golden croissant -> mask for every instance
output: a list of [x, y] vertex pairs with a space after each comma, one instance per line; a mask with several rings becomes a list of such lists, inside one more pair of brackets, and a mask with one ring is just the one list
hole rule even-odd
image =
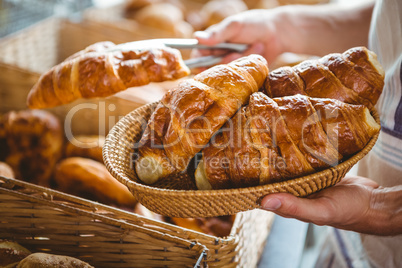
[[384, 71], [373, 52], [364, 47], [356, 47], [348, 50], [343, 53], [333, 53], [316, 60], [308, 60], [292, 67], [282, 67], [275, 70], [270, 73], [264, 85], [263, 92], [272, 97], [279, 97], [297, 94], [301, 94], [319, 98], [333, 98], [347, 103], [358, 104], [364, 104], [369, 107], [374, 106], [382, 92], [384, 84]]
[[348, 104], [332, 99], [311, 98], [300, 94], [279, 98], [271, 98], [259, 92], [251, 95], [249, 104], [238, 111], [236, 115], [222, 127], [220, 131], [212, 138], [209, 144], [202, 152], [202, 158], [195, 173], [195, 180], [198, 189], [220, 189], [246, 187], [260, 185], [284, 180], [316, 172], [327, 167], [336, 165], [341, 160], [361, 150], [368, 143], [372, 136], [378, 132], [380, 128], [366, 106]]
[[[138, 158], [135, 164], [136, 173], [143, 182], [151, 184], [163, 177], [185, 170], [191, 158], [205, 147], [212, 136], [210, 144], [203, 153], [209, 150], [215, 138], [218, 144], [227, 140], [226, 134], [215, 134], [240, 107], [248, 103], [250, 96], [259, 88], [270, 97], [300, 94], [312, 97], [333, 99], [352, 104], [364, 104], [371, 108], [377, 102], [384, 84], [384, 73], [374, 53], [363, 47], [357, 47], [340, 54], [331, 54], [315, 61], [305, 61], [294, 67], [280, 68], [269, 73], [264, 59], [255, 55], [242, 58], [227, 65], [222, 65], [209, 69], [189, 80], [183, 82], [177, 89], [166, 94], [151, 116], [138, 146]], [[338, 136], [326, 135], [321, 130], [307, 143], [311, 148], [320, 147], [319, 155], [312, 156], [304, 154], [304, 150], [291, 146], [287, 155], [277, 158], [283, 150], [277, 152], [271, 150], [269, 156], [275, 158], [278, 165], [285, 165], [289, 166], [283, 175], [273, 168], [265, 169], [261, 179], [263, 183], [277, 179], [289, 178], [309, 173], [327, 166], [334, 165], [343, 157], [354, 153], [364, 147], [368, 137], [359, 142], [344, 140], [334, 148], [334, 144], [328, 142], [340, 141]], [[320, 100], [323, 105], [319, 110], [317, 100], [308, 100], [315, 103], [314, 110], [312, 104], [304, 108], [315, 121], [320, 115], [317, 110], [330, 114], [332, 110], [344, 111], [337, 106], [347, 107], [332, 100]], [[256, 185], [257, 172], [252, 177], [241, 172], [247, 172], [238, 166], [239, 178], [253, 178], [251, 184]], [[205, 169], [201, 164], [196, 172], [203, 174], [208, 168], [209, 163], [205, 163]], [[316, 130], [325, 128], [325, 122], [312, 124]], [[235, 152], [228, 151], [228, 161], [235, 158]], [[263, 137], [255, 136], [256, 143], [259, 139], [269, 139], [269, 135], [264, 133]], [[235, 117], [225, 125], [242, 122]], [[238, 184], [232, 182], [232, 186], [249, 185], [243, 181]], [[299, 136], [291, 127], [292, 138]], [[233, 131], [229, 135], [236, 135], [241, 140], [242, 136]], [[304, 123], [305, 117], [292, 122]], [[281, 133], [274, 133], [288, 139], [288, 135]], [[245, 113], [241, 112], [235, 116], [246, 117]], [[213, 150], [214, 154], [220, 155], [220, 150]], [[270, 131], [268, 127], [259, 127], [265, 131]], [[367, 109], [363, 114], [367, 114], [367, 120], [369, 113]], [[361, 116], [362, 105], [358, 110]], [[237, 75], [232, 75], [235, 68]], [[214, 187], [221, 187], [218, 182]], [[315, 140], [319, 137], [325, 140]], [[263, 79], [264, 85], [260, 88]], [[258, 155], [254, 149], [253, 154]], [[245, 149], [240, 146], [239, 150]], [[339, 126], [348, 125], [344, 123]], [[299, 96], [299, 100], [304, 98]], [[234, 178], [233, 174], [229, 177]]]
[[179, 84], [177, 88], [168, 92], [162, 99], [151, 116], [138, 146], [138, 158], [135, 164], [135, 170], [138, 176], [144, 183], [151, 184], [163, 177], [185, 170], [189, 162], [208, 142], [214, 133], [243, 105], [247, 103], [250, 95], [259, 90], [268, 74], [267, 62], [261, 55], [252, 55], [238, 59], [228, 64], [217, 65]]
[[55, 66], [41, 76], [29, 93], [27, 100], [28, 107], [37, 109], [52, 107], [68, 103], [81, 98], [106, 97], [131, 87], [145, 85], [151, 82], [160, 82], [168, 80], [174, 80], [188, 75], [190, 72], [188, 68], [184, 63], [178, 50], [167, 47], [125, 51], [114, 49], [115, 45], [111, 42], [101, 42], [92, 45], [68, 58], [61, 63]]

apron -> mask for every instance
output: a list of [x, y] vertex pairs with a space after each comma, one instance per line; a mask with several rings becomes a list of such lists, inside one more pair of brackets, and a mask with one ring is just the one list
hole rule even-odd
[[[382, 129], [376, 144], [370, 153], [359, 162], [357, 174], [374, 180], [384, 187], [389, 187], [402, 184], [402, 66], [402, 0], [377, 0], [371, 24], [369, 42], [369, 49], [375, 52], [385, 71], [385, 83], [384, 90], [376, 106], [380, 116]], [[402, 235], [394, 236], [374, 236], [330, 228], [322, 250], [316, 262], [316, 267], [383, 267], [390, 268], [402, 267]]]

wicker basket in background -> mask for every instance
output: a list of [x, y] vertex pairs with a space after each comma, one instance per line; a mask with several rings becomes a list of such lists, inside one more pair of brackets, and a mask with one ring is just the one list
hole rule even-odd
[[273, 220], [273, 213], [257, 210], [237, 214], [230, 235], [225, 238], [217, 237], [197, 232], [167, 223], [154, 220], [118, 209], [18, 180], [0, 177], [0, 212], [2, 216], [0, 222], [0, 237], [16, 241], [34, 252], [40, 251], [54, 254], [69, 255], [88, 262], [96, 267], [189, 267], [198, 264], [210, 267], [256, 267], [263, 249]]
[[151, 228], [152, 222], [142, 217], [90, 201], [72, 196], [56, 191], [17, 180], [0, 177], [0, 238], [15, 241], [27, 248], [32, 252], [44, 252], [52, 254], [72, 256], [87, 262], [96, 267], [195, 267], [206, 266], [207, 248], [199, 243], [164, 232], [163, 227]]

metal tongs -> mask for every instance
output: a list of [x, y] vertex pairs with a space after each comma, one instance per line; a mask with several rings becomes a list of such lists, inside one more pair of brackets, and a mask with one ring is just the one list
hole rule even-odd
[[[179, 49], [218, 49], [229, 50], [233, 52], [242, 52], [246, 50], [248, 46], [247, 44], [226, 43], [222, 43], [215, 45], [211, 46], [199, 44], [197, 39], [166, 38], [160, 39], [153, 39], [137, 41], [120, 44], [106, 51], [114, 51], [118, 50], [120, 51], [131, 50], [136, 49], [137, 50], [153, 48], [168, 47]], [[189, 59], [184, 61], [189, 68], [206, 67], [218, 64], [227, 53], [221, 55], [213, 55], [196, 58]]]

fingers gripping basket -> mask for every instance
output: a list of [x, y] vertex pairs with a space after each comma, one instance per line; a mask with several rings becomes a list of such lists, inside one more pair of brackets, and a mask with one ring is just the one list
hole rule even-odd
[[[94, 202], [21, 181], [0, 176], [0, 238], [15, 241], [27, 248], [32, 252], [42, 252], [75, 257], [87, 262], [96, 267], [198, 267], [205, 264], [207, 248], [199, 243], [175, 236], [174, 232], [166, 233], [162, 227], [156, 228], [145, 227], [151, 225], [152, 221], [140, 216]], [[167, 229], [167, 224], [160, 223]]]
[[[121, 119], [112, 129], [107, 137], [103, 151], [104, 161], [108, 169], [113, 176], [128, 187], [129, 189], [142, 204], [157, 213], [169, 216], [180, 217], [208, 217], [234, 214], [238, 212], [259, 208], [259, 200], [264, 196], [271, 193], [285, 192], [300, 196], [305, 196], [335, 184], [340, 181], [351, 168], [372, 149], [378, 137], [378, 132], [362, 150], [338, 165], [313, 174], [281, 182], [253, 187], [246, 188], [219, 190], [176, 190], [185, 188], [181, 184], [179, 189], [174, 182], [186, 181], [185, 175], [176, 176], [170, 185], [144, 185], [137, 177], [133, 168], [133, 162], [135, 157], [134, 145], [141, 137], [143, 128], [156, 106], [156, 102], [138, 108]], [[371, 112], [375, 120], [379, 123], [378, 113], [372, 108]]]

